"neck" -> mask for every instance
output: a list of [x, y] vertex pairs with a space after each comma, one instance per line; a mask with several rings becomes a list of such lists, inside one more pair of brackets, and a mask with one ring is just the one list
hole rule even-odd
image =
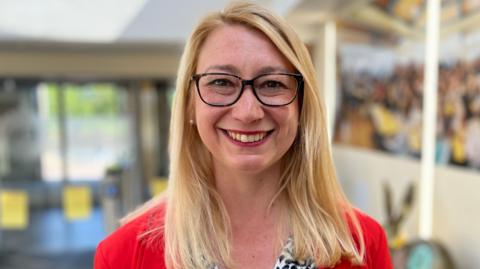
[[278, 208], [279, 199], [276, 199], [274, 204], [270, 205], [279, 188], [280, 172], [280, 165], [275, 165], [264, 172], [254, 173], [233, 171], [223, 167], [215, 166], [214, 172], [216, 185], [217, 190], [222, 198], [228, 212], [233, 225], [237, 224], [246, 225], [247, 219], [253, 226], [255, 222], [262, 222], [278, 217]]
[[214, 166], [214, 172], [216, 187], [226, 207], [229, 216], [232, 232], [232, 257], [236, 262], [245, 263], [259, 262], [257, 257], [262, 257], [261, 260], [270, 266], [274, 263], [287, 236], [286, 224], [281, 221], [283, 212], [281, 208], [284, 202], [282, 197], [274, 198], [279, 188], [280, 174], [280, 165], [275, 165], [266, 171], [258, 173], [247, 173], [240, 171], [236, 171], [223, 167]]

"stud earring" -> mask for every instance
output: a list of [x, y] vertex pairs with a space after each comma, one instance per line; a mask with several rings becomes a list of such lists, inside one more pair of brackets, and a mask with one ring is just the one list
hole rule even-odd
[[191, 119], [190, 118], [189, 123], [192, 125], [194, 125], [194, 121]]

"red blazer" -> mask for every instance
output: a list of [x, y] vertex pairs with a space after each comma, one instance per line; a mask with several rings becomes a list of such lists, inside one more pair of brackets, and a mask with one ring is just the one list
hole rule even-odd
[[[163, 222], [165, 207], [161, 206], [142, 215], [130, 222], [124, 225], [101, 242], [98, 246], [95, 254], [94, 265], [94, 269], [166, 269], [164, 258], [163, 234], [159, 233], [153, 236], [147, 236], [139, 239], [139, 235], [153, 227], [159, 227]], [[351, 266], [349, 262], [345, 260], [332, 268], [336, 269], [345, 269], [349, 268], [366, 269], [393, 269], [391, 262], [385, 234], [381, 226], [374, 220], [363, 213], [358, 212], [357, 216], [363, 230], [366, 249], [366, 254], [365, 265], [361, 266]]]

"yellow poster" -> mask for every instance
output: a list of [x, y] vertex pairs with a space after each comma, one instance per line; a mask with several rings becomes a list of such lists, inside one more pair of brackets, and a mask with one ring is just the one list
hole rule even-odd
[[152, 196], [155, 196], [165, 191], [167, 187], [168, 183], [168, 182], [167, 178], [159, 177], [158, 178], [154, 178], [150, 183], [150, 188]]
[[69, 220], [76, 220], [88, 218], [90, 216], [92, 209], [92, 196], [91, 189], [86, 186], [66, 186], [63, 190], [63, 208], [65, 217]]
[[27, 228], [29, 215], [28, 214], [28, 195], [26, 191], [14, 190], [2, 190], [0, 193], [0, 228], [5, 229], [23, 229]]

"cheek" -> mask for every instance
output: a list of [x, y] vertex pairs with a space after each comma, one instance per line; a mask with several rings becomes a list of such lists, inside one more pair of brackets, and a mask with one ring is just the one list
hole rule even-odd
[[205, 138], [208, 138], [208, 133], [209, 119], [210, 118], [208, 112], [203, 106], [200, 102], [201, 102], [197, 96], [195, 99], [195, 107], [194, 109], [195, 113], [195, 117], [194, 119], [196, 127], [198, 131], [199, 135], [204, 143], [205, 144], [206, 143]]
[[285, 127], [287, 133], [286, 134], [289, 138], [292, 137], [294, 138], [296, 136], [298, 128], [299, 120], [298, 106], [296, 103], [295, 105], [291, 107], [286, 111], [285, 111], [281, 114], [284, 118], [283, 119], [283, 123]]
[[289, 124], [288, 125], [288, 132], [286, 135], [286, 140], [288, 140], [288, 147], [290, 148], [294, 142], [298, 134], [299, 126], [299, 116], [297, 112], [299, 110], [296, 110], [290, 117], [288, 120]]
[[298, 118], [298, 114], [295, 109], [289, 109], [276, 110], [274, 113], [270, 114], [275, 122], [279, 131], [277, 139], [280, 139], [276, 142], [283, 147], [289, 148], [294, 141], [298, 131], [298, 125], [299, 121]]
[[222, 109], [211, 107], [205, 104], [196, 96], [195, 105], [195, 123], [200, 136], [204, 144], [208, 144], [208, 140], [213, 139], [216, 131], [216, 125], [220, 118], [222, 114]]
[[196, 125], [198, 122], [198, 121], [201, 117], [202, 112], [201, 109], [201, 104], [199, 103], [199, 99], [196, 95], [195, 97], [192, 103], [193, 103], [193, 115], [192, 119], [194, 119]]
[[298, 130], [298, 117], [297, 115], [293, 115], [289, 120], [288, 129], [288, 133], [287, 135], [289, 139], [293, 141], [297, 134]]

